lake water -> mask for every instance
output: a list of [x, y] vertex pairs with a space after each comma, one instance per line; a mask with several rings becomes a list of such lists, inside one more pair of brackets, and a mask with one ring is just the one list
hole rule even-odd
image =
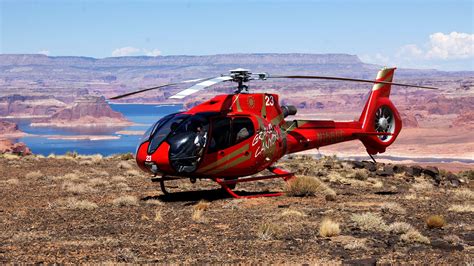
[[81, 154], [97, 154], [108, 155], [121, 153], [134, 152], [141, 136], [142, 135], [124, 135], [116, 134], [118, 130], [135, 131], [144, 131], [149, 128], [152, 124], [165, 115], [176, 112], [182, 109], [182, 105], [161, 105], [139, 104], [111, 104], [112, 109], [121, 113], [129, 120], [137, 124], [136, 125], [118, 128], [89, 128], [83, 129], [65, 128], [43, 127], [29, 127], [29, 120], [16, 120], [21, 131], [31, 134], [38, 135], [66, 135], [70, 136], [79, 135], [96, 135], [119, 136], [119, 139], [101, 140], [72, 140], [50, 139], [39, 136], [28, 136], [17, 140], [26, 143], [29, 148], [36, 154], [48, 155], [52, 153], [59, 155], [71, 151], [75, 151]]

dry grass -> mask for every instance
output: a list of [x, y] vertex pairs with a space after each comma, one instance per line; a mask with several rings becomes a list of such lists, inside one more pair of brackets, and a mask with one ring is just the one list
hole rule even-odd
[[413, 229], [402, 235], [401, 234], [400, 239], [401, 241], [405, 243], [413, 243], [430, 244], [430, 240], [426, 237], [421, 234], [421, 233], [414, 229]]
[[16, 160], [21, 157], [16, 154], [8, 153], [3, 153], [5, 154], [0, 154], [1, 157], [8, 160]]
[[307, 216], [307, 215], [300, 211], [295, 210], [291, 209], [288, 209], [284, 210], [281, 214], [281, 216], [286, 217], [303, 217]]
[[463, 242], [463, 240], [459, 237], [456, 235], [446, 235], [448, 236], [444, 236], [443, 239], [450, 243], [455, 245], [462, 244]]
[[125, 161], [122, 161], [118, 163], [117, 166], [120, 169], [122, 169], [127, 170], [132, 169], [132, 165]]
[[149, 199], [151, 200], [147, 200], [144, 202], [148, 205], [152, 205], [159, 206], [163, 205], [163, 204], [160, 200], [154, 199]]
[[438, 215], [431, 215], [425, 220], [426, 224], [429, 229], [441, 228], [445, 226], [446, 225], [446, 221], [445, 220], [442, 216]]
[[410, 224], [403, 222], [395, 222], [389, 225], [387, 230], [391, 233], [394, 234], [404, 234], [414, 229]]
[[41, 171], [32, 171], [34, 172], [30, 172], [25, 175], [25, 178], [28, 179], [38, 179], [44, 176]]
[[79, 200], [75, 198], [68, 198], [66, 201], [60, 202], [60, 205], [63, 205], [65, 208], [75, 210], [90, 210], [98, 208], [98, 205], [92, 202], [85, 200]]
[[137, 177], [141, 176], [141, 174], [138, 170], [132, 169], [131, 169], [127, 171], [126, 170], [125, 174], [130, 177]]
[[470, 212], [474, 212], [474, 206], [470, 204], [460, 205], [454, 204], [456, 205], [452, 205], [448, 210], [450, 211], [462, 213]]
[[474, 192], [469, 189], [465, 188], [463, 189], [456, 190], [453, 192], [456, 199], [466, 201], [473, 201], [474, 199]]
[[358, 214], [352, 214], [351, 219], [361, 230], [368, 231], [379, 232], [383, 232], [388, 230], [388, 227], [383, 219], [379, 214], [375, 213], [367, 212], [368, 213]]
[[274, 223], [270, 222], [264, 222], [258, 227], [257, 234], [258, 238], [265, 241], [270, 240], [276, 238], [281, 234], [282, 228], [278, 225]]
[[128, 186], [129, 185], [123, 182], [121, 182], [119, 183], [114, 184], [114, 187], [122, 191], [132, 191], [132, 189]]
[[125, 177], [121, 176], [112, 176], [111, 179], [111, 181], [116, 182], [125, 182], [127, 179]]
[[380, 179], [374, 178], [368, 178], [367, 181], [373, 188], [381, 188], [385, 185], [384, 184]]
[[298, 197], [313, 196], [319, 193], [324, 194], [334, 194], [336, 193], [325, 184], [317, 178], [309, 176], [299, 176], [288, 182], [285, 188], [285, 191], [288, 196], [294, 196]]
[[16, 178], [12, 178], [5, 181], [5, 183], [9, 185], [13, 185], [15, 186], [20, 184], [20, 181]]
[[397, 214], [405, 214], [406, 212], [406, 211], [400, 204], [393, 202], [386, 202], [381, 205], [381, 210], [384, 212], [392, 213]]
[[339, 223], [337, 223], [328, 218], [325, 218], [321, 223], [319, 229], [319, 235], [322, 237], [331, 237], [336, 236], [340, 234], [340, 230]]
[[131, 153], [123, 153], [125, 154], [120, 154], [119, 157], [120, 159], [125, 161], [134, 159], [134, 155]]
[[64, 190], [67, 192], [69, 192], [74, 194], [78, 194], [90, 192], [94, 192], [96, 190], [86, 184], [69, 182], [70, 181], [67, 181], [63, 183], [62, 188]]
[[55, 176], [51, 178], [54, 180], [61, 180], [76, 181], [80, 179], [82, 177], [79, 174], [75, 173], [69, 173], [62, 176]]
[[80, 160], [79, 163], [79, 165], [88, 166], [90, 166], [94, 164], [91, 160]]
[[207, 221], [203, 215], [205, 210], [206, 210], [209, 208], [210, 204], [209, 202], [202, 200], [193, 206], [192, 219], [193, 221], [200, 222], [205, 222]]
[[162, 222], [163, 220], [163, 219], [162, 215], [161, 210], [157, 210], [155, 213], [154, 221], [157, 222]]
[[208, 209], [210, 205], [210, 202], [203, 200], [200, 201], [196, 204], [193, 206], [194, 211], [195, 210], [201, 210], [203, 211]]
[[107, 171], [103, 170], [93, 170], [93, 174], [98, 176], [105, 177], [109, 177], [109, 173]]
[[110, 183], [106, 180], [105, 180], [102, 178], [93, 178], [89, 180], [89, 184], [94, 187], [105, 187], [109, 185]]
[[423, 191], [429, 191], [433, 190], [433, 185], [427, 181], [423, 179], [416, 182], [416, 183], [412, 185], [412, 188], [416, 191], [422, 192]]
[[193, 217], [191, 217], [193, 221], [202, 223], [207, 221], [203, 215], [204, 211], [203, 209], [193, 209], [192, 216]]
[[368, 179], [368, 171], [364, 169], [355, 169], [347, 175], [347, 178], [349, 178], [363, 181]]
[[345, 247], [342, 247], [346, 250], [366, 250], [368, 249], [366, 244], [367, 240], [365, 239], [355, 239], [355, 240], [343, 246]]
[[127, 206], [138, 206], [139, 204], [138, 198], [134, 196], [130, 196], [122, 196], [113, 200], [112, 203], [116, 206], [120, 207]]
[[92, 159], [90, 160], [95, 164], [100, 164], [102, 162], [103, 158], [103, 156], [99, 154], [94, 154], [96, 155], [92, 155], [88, 157]]
[[430, 200], [430, 197], [426, 196], [418, 195], [417, 193], [413, 192], [403, 197], [407, 200], [418, 200], [423, 201]]

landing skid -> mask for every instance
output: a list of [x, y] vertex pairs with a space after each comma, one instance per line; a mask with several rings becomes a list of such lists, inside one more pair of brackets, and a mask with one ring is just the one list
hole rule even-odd
[[[271, 197], [279, 196], [283, 195], [283, 192], [267, 193], [263, 193], [252, 195], [239, 195], [229, 187], [238, 183], [250, 182], [269, 179], [276, 178], [281, 178], [286, 181], [287, 181], [295, 177], [293, 173], [288, 172], [282, 169], [274, 167], [269, 167], [268, 170], [272, 172], [274, 175], [251, 177], [236, 179], [226, 180], [223, 178], [211, 178], [212, 180], [220, 185], [224, 191], [234, 198], [248, 198]], [[158, 178], [153, 178], [151, 182], [159, 182], [161, 190], [166, 196], [172, 194], [166, 189], [165, 182], [170, 180], [185, 179], [182, 177], [172, 177], [165, 176]]]

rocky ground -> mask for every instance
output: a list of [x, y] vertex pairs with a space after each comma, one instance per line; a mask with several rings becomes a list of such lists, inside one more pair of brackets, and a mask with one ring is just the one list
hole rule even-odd
[[[50, 157], [3, 155], [0, 159], [0, 232], [0, 263], [70, 263], [93, 262], [226, 263], [366, 263], [472, 264], [474, 260], [474, 199], [472, 170], [454, 174], [432, 167], [403, 166], [365, 162], [345, 162], [329, 157], [318, 160], [307, 157], [288, 158], [281, 162], [281, 166], [298, 174], [299, 178], [288, 186], [279, 180], [238, 185], [239, 192], [262, 191], [286, 191], [288, 196], [239, 200], [229, 198], [210, 182], [200, 181], [194, 184], [184, 180], [173, 185], [179, 185], [171, 196], [164, 196], [149, 177], [139, 172], [130, 156], [107, 157], [70, 155]], [[199, 189], [203, 192], [185, 192]]]

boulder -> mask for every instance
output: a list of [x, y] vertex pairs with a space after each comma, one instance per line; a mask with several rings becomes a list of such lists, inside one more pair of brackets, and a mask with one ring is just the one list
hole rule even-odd
[[364, 162], [357, 161], [353, 161], [351, 162], [352, 164], [353, 169], [361, 169], [365, 168], [365, 166]]
[[452, 187], [457, 187], [461, 184], [463, 180], [461, 178], [454, 174], [450, 172], [449, 172], [446, 177], [446, 179]]
[[386, 177], [387, 176], [393, 176], [394, 174], [393, 165], [389, 164], [383, 166], [383, 169], [377, 170], [376, 173], [377, 175]]
[[447, 251], [456, 251], [454, 250], [462, 251], [464, 248], [461, 244], [453, 245], [442, 239], [433, 239], [435, 240], [431, 240], [431, 245], [434, 249], [435, 248]]
[[11, 153], [21, 155], [28, 155], [32, 154], [31, 150], [27, 147], [25, 143], [20, 142], [18, 143], [14, 143], [9, 140], [0, 140], [0, 154], [5, 153]]
[[408, 175], [413, 176], [420, 176], [423, 170], [423, 168], [417, 165], [413, 165], [415, 166], [411, 166], [407, 167], [406, 172]]
[[366, 161], [364, 161], [363, 160], [364, 168], [370, 172], [375, 172], [377, 169], [377, 167], [375, 163]]
[[393, 168], [394, 173], [402, 173], [407, 171], [407, 167], [403, 165], [394, 165]]
[[422, 172], [427, 175], [431, 177], [438, 185], [441, 181], [441, 177], [440, 176], [439, 169], [437, 167], [431, 166], [427, 166], [429, 167], [424, 168]]

